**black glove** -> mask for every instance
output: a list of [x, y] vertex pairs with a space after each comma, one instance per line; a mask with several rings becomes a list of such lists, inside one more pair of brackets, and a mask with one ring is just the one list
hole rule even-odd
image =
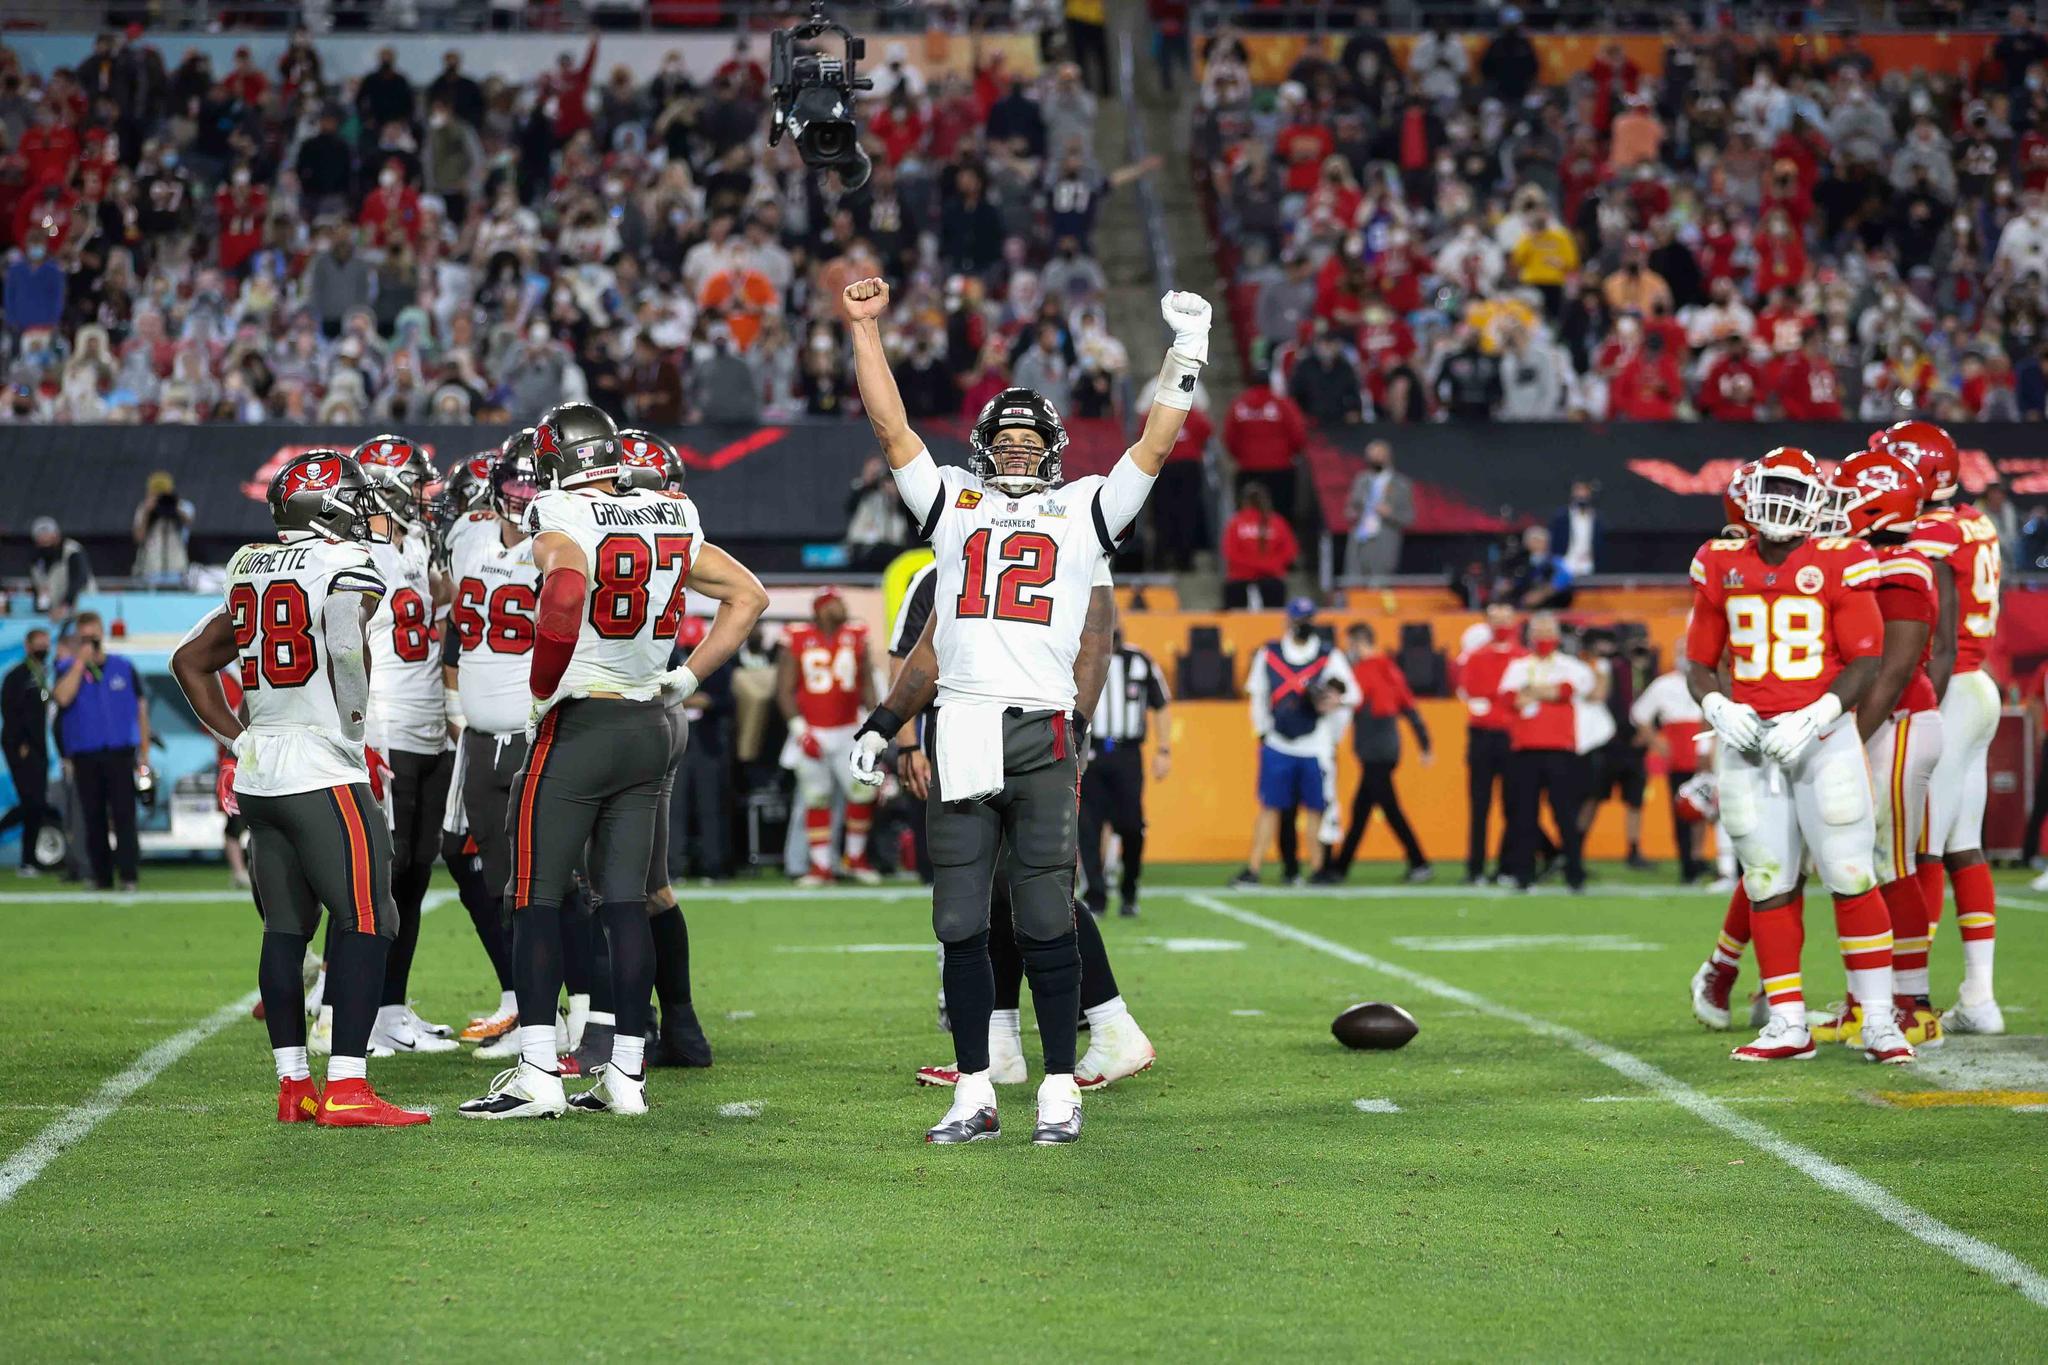
[[1077, 754], [1086, 754], [1089, 750], [1090, 743], [1091, 723], [1087, 717], [1076, 711], [1071, 716], [1071, 731], [1074, 737], [1074, 746]]
[[903, 719], [886, 706], [878, 705], [869, 714], [856, 731], [854, 738], [858, 740], [861, 735], [870, 732], [880, 734], [886, 741], [893, 741], [904, 725]]

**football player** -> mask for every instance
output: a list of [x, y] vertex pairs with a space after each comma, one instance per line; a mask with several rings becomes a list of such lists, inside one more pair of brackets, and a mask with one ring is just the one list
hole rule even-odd
[[876, 788], [853, 780], [845, 758], [861, 716], [875, 706], [874, 684], [865, 623], [850, 620], [844, 599], [829, 585], [813, 595], [811, 621], [790, 626], [778, 664], [777, 701], [789, 729], [779, 762], [796, 775], [796, 793], [803, 807], [809, 867], [798, 883], [810, 887], [830, 884], [834, 874], [831, 844], [831, 802], [835, 788], [845, 794], [845, 873], [855, 881], [873, 886], [881, 880], [867, 856], [866, 846], [874, 814]]
[[[1926, 487], [1915, 465], [1890, 452], [1863, 450], [1843, 460], [1829, 476], [1835, 499], [1826, 532], [1866, 540], [1880, 560], [1874, 594], [1883, 622], [1883, 644], [1877, 673], [1856, 710], [1872, 780], [1875, 810], [1874, 864], [1892, 921], [1895, 1006], [1909, 1043], [1931, 1047], [1941, 1042], [1940, 1021], [1926, 999], [1928, 916], [1912, 861], [1923, 832], [1929, 779], [1942, 746], [1942, 719], [1924, 667], [1941, 615], [1933, 570], [1922, 556], [1907, 547], [1906, 538], [1919, 513]], [[1864, 1003], [1851, 998], [1813, 1030], [1816, 1042], [1860, 1043]]]
[[[410, 1126], [429, 1122], [429, 1114], [390, 1105], [366, 1081], [366, 1055], [397, 917], [390, 893], [391, 842], [369, 791], [363, 739], [369, 687], [366, 628], [386, 587], [368, 552], [378, 497], [356, 462], [334, 450], [301, 454], [277, 472], [267, 494], [279, 542], [244, 546], [228, 565], [226, 603], [190, 633], [172, 655], [171, 669], [196, 716], [235, 756], [224, 762], [219, 786], [229, 811], [245, 817], [251, 830], [250, 864], [265, 925], [258, 979], [279, 1082], [278, 1120], [334, 1126]], [[301, 966], [324, 905], [335, 928], [328, 993], [335, 1015], [324, 1093], [310, 1079]], [[228, 707], [218, 673], [236, 663], [248, 722]]]
[[1994, 992], [1996, 901], [1994, 884], [1982, 850], [1988, 750], [2001, 714], [1999, 688], [1982, 666], [1999, 624], [2001, 564], [1996, 525], [1961, 497], [1959, 452], [1946, 431], [1930, 422], [1902, 422], [1873, 437], [1873, 444], [1913, 459], [1927, 481], [1932, 508], [1913, 530], [1907, 545], [1933, 562], [1944, 605], [1953, 604], [1953, 651], [1938, 643], [1928, 671], [1940, 704], [1944, 741], [1931, 781], [1927, 838], [1918, 867], [1931, 927], [1940, 918], [1943, 867], [1955, 891], [1965, 970], [1957, 1004], [1943, 1015], [1942, 1027], [1954, 1033], [2000, 1034], [2005, 1026]]
[[388, 587], [369, 629], [375, 679], [366, 726], [373, 785], [388, 815], [393, 844], [392, 893], [400, 923], [388, 958], [386, 988], [371, 1041], [398, 1053], [453, 1051], [458, 1046], [449, 1027], [421, 1022], [407, 1001], [410, 970], [417, 945], [422, 904], [440, 851], [441, 828], [453, 768], [435, 615], [451, 598], [446, 576], [436, 569], [427, 520], [428, 488], [436, 476], [415, 442], [385, 433], [360, 444], [353, 453], [387, 510], [370, 553]]
[[[610, 1057], [573, 1106], [586, 1112], [645, 1113], [644, 1047], [653, 979], [653, 936], [646, 907], [654, 818], [669, 762], [671, 732], [662, 693], [687, 695], [744, 643], [769, 600], [754, 575], [705, 538], [694, 505], [683, 495], [621, 486], [620, 445], [611, 419], [586, 402], [551, 409], [535, 429], [534, 449], [543, 486], [526, 511], [541, 582], [529, 676], [528, 755], [515, 783], [509, 819], [513, 953], [520, 1062], [497, 1077], [487, 1094], [460, 1106], [463, 1116], [480, 1119], [556, 1117], [570, 1106], [561, 1083], [552, 1017], [563, 982], [560, 954], [563, 889], [595, 840], [591, 874], [610, 957], [617, 1026]], [[667, 667], [684, 611], [686, 585], [721, 604], [702, 644], [678, 668]]]
[[[1082, 910], [1073, 916], [1082, 963], [1079, 1005], [1090, 1026], [1090, 1047], [1075, 1066], [1076, 1085], [1083, 1090], [1105, 1086], [1151, 1067], [1155, 1051], [1120, 995], [1096, 917]], [[1003, 868], [992, 886], [990, 944], [995, 993], [989, 1033], [990, 1079], [995, 1084], [1023, 1084], [1028, 1078], [1028, 1065], [1022, 1050], [1020, 1010], [1024, 963], [1015, 932], [1011, 885], [1019, 864], [1006, 850]], [[938, 671], [932, 616], [927, 614], [922, 632], [906, 659], [888, 698], [863, 723], [848, 757], [853, 776], [864, 785], [878, 788], [883, 778], [876, 760], [890, 738], [911, 726], [935, 696]], [[1075, 666], [1077, 723], [1083, 735], [1101, 698], [1115, 631], [1116, 607], [1107, 559], [1099, 564]], [[913, 798], [929, 799], [929, 768], [900, 760], [900, 776]], [[914, 1078], [919, 1085], [954, 1086], [960, 1075], [958, 1065], [921, 1067]]]
[[[1736, 846], [1752, 908], [1751, 924], [1771, 1014], [1757, 1039], [1730, 1054], [1739, 1061], [1810, 1059], [1815, 1054], [1798, 973], [1803, 927], [1791, 908], [1807, 852], [1835, 900], [1838, 932], [1852, 995], [1877, 1002], [1892, 998], [1890, 917], [1871, 865], [1875, 835], [1870, 784], [1854, 724], [1844, 714], [1861, 700], [1877, 670], [1883, 625], [1869, 587], [1878, 579], [1879, 563], [1866, 545], [1840, 538], [1812, 538], [1830, 498], [1816, 461], [1804, 450], [1778, 448], [1762, 458], [1747, 480], [1743, 504], [1752, 536], [1709, 540], [1690, 565], [1696, 592], [1683, 664], [1689, 687], [1722, 744], [1717, 763], [1722, 819]], [[1914, 1055], [1890, 1010], [1867, 1015], [1862, 1035], [1867, 1058], [1880, 1063], [1908, 1062]], [[1725, 651], [1732, 659], [1727, 690], [1716, 675]]]
[[540, 581], [523, 519], [541, 484], [530, 430], [509, 438], [484, 481], [485, 509], [468, 512], [448, 537], [454, 600], [443, 664], [454, 680], [454, 707], [465, 721], [456, 761], [461, 776], [449, 805], [463, 813], [465, 847], [473, 842], [485, 903], [470, 910], [473, 922], [499, 981], [498, 1007], [472, 1020], [460, 1037], [480, 1045], [479, 1056], [513, 1056], [510, 1045], [486, 1053], [483, 1048], [508, 1038], [519, 1019], [502, 897], [511, 871], [506, 816], [512, 781], [525, 759], [529, 676]]
[[994, 986], [988, 950], [991, 886], [1003, 847], [1013, 848], [1020, 870], [1011, 880], [1013, 912], [1046, 1055], [1033, 1142], [1058, 1145], [1079, 1139], [1082, 1098], [1074, 1077], [1080, 969], [1073, 906], [1078, 821], [1074, 667], [1097, 561], [1115, 551], [1137, 516], [1185, 421], [1207, 353], [1211, 307], [1196, 295], [1174, 292], [1162, 298], [1162, 315], [1173, 335], [1143, 432], [1108, 475], [1063, 482], [1060, 461], [1067, 435], [1058, 414], [1040, 393], [1012, 387], [991, 398], [970, 429], [971, 467], [941, 469], [909, 425], [880, 333], [890, 287], [871, 277], [843, 290], [862, 401], [907, 509], [936, 555], [936, 708], [927, 740], [936, 779], [926, 813], [934, 875], [934, 929], [946, 952], [945, 985], [960, 1078], [947, 1114], [925, 1134], [929, 1142], [960, 1143], [996, 1137], [1000, 1130], [987, 1052]]

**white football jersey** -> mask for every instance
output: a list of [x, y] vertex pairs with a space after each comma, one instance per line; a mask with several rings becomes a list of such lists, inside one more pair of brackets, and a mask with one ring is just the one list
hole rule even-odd
[[450, 571], [456, 586], [449, 626], [457, 632], [459, 649], [458, 684], [464, 722], [473, 729], [495, 735], [518, 734], [527, 722], [530, 698], [529, 684], [540, 579], [530, 538], [522, 537], [517, 545], [505, 547], [496, 515], [478, 511], [461, 522], [450, 535]]
[[365, 545], [310, 539], [289, 545], [266, 543], [246, 545], [231, 558], [227, 571], [226, 610], [234, 626], [250, 741], [241, 747], [246, 759], [237, 765], [235, 788], [238, 793], [263, 796], [287, 795], [367, 781], [362, 742], [347, 740], [328, 674], [320, 620], [328, 597], [336, 593], [383, 595], [385, 587]]
[[1115, 532], [1105, 524], [1097, 499], [1107, 480], [1093, 475], [1018, 499], [981, 483], [963, 468], [940, 467], [941, 491], [929, 537], [936, 555], [935, 640], [939, 669], [936, 703], [985, 702], [1036, 710], [1071, 711], [1075, 702], [1074, 667], [1093, 583]]
[[369, 625], [372, 669], [367, 742], [385, 753], [395, 750], [434, 754], [448, 746], [440, 654], [434, 631], [434, 612], [429, 574], [429, 548], [425, 535], [409, 534], [401, 544], [374, 544], [367, 547], [377, 570], [386, 582], [386, 593]]
[[528, 529], [535, 534], [554, 532], [566, 535], [582, 549], [589, 566], [589, 598], [580, 634], [558, 692], [563, 697], [613, 693], [643, 701], [657, 695], [685, 609], [685, 582], [704, 539], [694, 503], [683, 494], [659, 490], [602, 491], [582, 488], [543, 491], [528, 508]]

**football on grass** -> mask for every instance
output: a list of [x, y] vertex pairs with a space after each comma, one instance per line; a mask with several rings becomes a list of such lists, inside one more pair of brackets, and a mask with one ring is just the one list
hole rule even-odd
[[1347, 1048], [1366, 1050], [1392, 1050], [1401, 1048], [1417, 1035], [1420, 1027], [1407, 1011], [1396, 1005], [1380, 1002], [1356, 1004], [1336, 1016], [1331, 1026], [1332, 1035]]

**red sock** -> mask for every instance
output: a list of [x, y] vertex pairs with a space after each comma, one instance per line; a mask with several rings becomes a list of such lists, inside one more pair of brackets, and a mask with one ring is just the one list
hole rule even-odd
[[1888, 1000], [1893, 996], [1892, 969], [1893, 938], [1889, 911], [1884, 896], [1874, 889], [1860, 894], [1834, 898], [1839, 943], [1851, 998], [1866, 1002]]
[[831, 813], [829, 806], [808, 807], [805, 812], [806, 835], [809, 846], [809, 860], [812, 867], [818, 870], [830, 870]]
[[1711, 960], [1725, 966], [1738, 966], [1751, 939], [1751, 905], [1744, 885], [1738, 880], [1725, 915], [1723, 927]]
[[[1996, 895], [1990, 867], [1987, 863], [1978, 863], [1955, 870], [1951, 875], [1957, 902], [1957, 921], [1962, 939], [1966, 942], [1994, 939], [1995, 935]], [[1941, 864], [1929, 864], [1939, 870]]]
[[1895, 972], [1906, 972], [1926, 968], [1928, 920], [1918, 877], [1913, 875], [1882, 885], [1879, 890], [1887, 907], [1893, 938], [1893, 963]]
[[1944, 894], [1943, 877], [1943, 864], [1937, 858], [1919, 862], [1915, 875], [1919, 883], [1928, 925], [1930, 938], [1941, 918]]
[[1752, 911], [1748, 920], [1755, 942], [1758, 968], [1767, 998], [1775, 1011], [1781, 1007], [1803, 1009], [1803, 994], [1800, 973], [1801, 954], [1803, 949], [1803, 916], [1797, 901], [1774, 909]]

